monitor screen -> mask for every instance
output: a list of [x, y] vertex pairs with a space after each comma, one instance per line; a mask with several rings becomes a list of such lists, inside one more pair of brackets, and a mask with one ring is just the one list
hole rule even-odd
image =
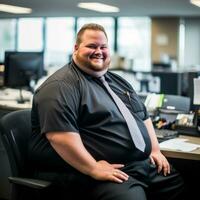
[[43, 57], [43, 52], [22, 52], [12, 51], [8, 51], [6, 52], [5, 53], [5, 59], [4, 66], [5, 64], [4, 79], [4, 86], [14, 88], [25, 88], [31, 90], [31, 81], [37, 82], [42, 76], [43, 75], [44, 65]]

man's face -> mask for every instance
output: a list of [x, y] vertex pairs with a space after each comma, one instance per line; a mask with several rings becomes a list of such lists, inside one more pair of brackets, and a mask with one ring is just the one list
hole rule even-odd
[[74, 54], [77, 64], [88, 68], [97, 72], [102, 70], [107, 69], [110, 63], [110, 55], [108, 47], [107, 39], [105, 35], [102, 31], [88, 30], [86, 30], [83, 34], [81, 38], [81, 42], [79, 46], [75, 44], [75, 49]]

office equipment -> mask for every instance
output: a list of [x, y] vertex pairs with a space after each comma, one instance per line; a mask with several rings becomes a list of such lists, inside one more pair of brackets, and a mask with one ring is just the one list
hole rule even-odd
[[[190, 98], [176, 95], [165, 95], [153, 94], [149, 94], [145, 102], [147, 109], [150, 113], [155, 129], [157, 132], [158, 138], [160, 141], [162, 137], [164, 140], [171, 137], [176, 137], [178, 133], [183, 134], [196, 136], [200, 136], [197, 132], [196, 123], [196, 119], [194, 115], [194, 113], [190, 113]], [[184, 124], [180, 122], [185, 122]], [[162, 130], [157, 130], [160, 129]]]
[[188, 114], [178, 114], [176, 120], [177, 120], [177, 124], [179, 125], [192, 126], [194, 121], [195, 113], [190, 113]]
[[5, 61], [4, 82], [4, 86], [13, 88], [17, 88], [20, 89], [20, 97], [19, 102], [24, 102], [24, 100], [21, 92], [22, 88], [25, 88], [33, 92], [33, 88], [36, 82], [43, 76], [44, 66], [43, 52], [22, 52], [12, 51], [8, 51], [6, 52], [5, 53]]
[[165, 113], [171, 113], [175, 114], [182, 113], [189, 113], [190, 109], [190, 103], [191, 101], [189, 97], [185, 97], [177, 95], [167, 95], [161, 94], [149, 93], [145, 101], [145, 106], [146, 106], [148, 111], [153, 111], [157, 109], [162, 112]]
[[159, 108], [158, 110], [158, 114], [161, 119], [165, 119], [168, 124], [170, 123], [174, 123], [176, 121], [177, 117], [178, 114], [183, 113], [189, 113], [190, 109], [190, 99], [189, 97], [185, 97], [176, 95], [164, 95], [162, 104]]
[[[185, 110], [185, 112], [181, 113], [178, 114], [176, 118], [176, 122], [174, 128], [180, 133], [185, 135], [196, 136], [200, 137], [200, 133], [198, 123], [198, 109], [195, 110], [195, 111], [192, 109], [190, 109], [194, 111], [189, 113], [187, 111], [187, 106]], [[198, 104], [198, 100], [200, 103], [199, 89], [197, 85], [195, 85], [198, 83], [198, 79], [195, 79], [194, 80], [194, 88], [192, 88], [190, 89], [194, 89], [194, 94], [193, 103]], [[184, 103], [183, 105], [180, 104], [184, 102], [178, 102], [176, 103], [181, 105], [180, 106], [183, 107], [184, 107]], [[194, 104], [193, 107], [194, 109]], [[197, 80], [197, 82], [195, 81]], [[179, 107], [179, 105], [177, 106]]]
[[178, 132], [174, 130], [162, 129], [155, 129], [155, 131], [158, 141], [160, 142], [171, 139], [178, 137]]
[[147, 108], [147, 109], [149, 112], [153, 112], [158, 108], [162, 106], [163, 102], [164, 95], [162, 94], [149, 93], [147, 96], [147, 97], [144, 103]]
[[28, 164], [28, 142], [31, 132], [31, 110], [27, 109], [25, 110], [15, 111], [8, 114], [2, 117], [0, 121], [0, 132], [2, 137], [2, 141], [7, 152], [10, 164], [11, 170], [11, 177], [9, 177], [9, 180], [12, 184], [12, 191], [11, 198], [12, 200], [25, 199], [37, 199], [39, 195], [46, 194], [45, 192], [48, 187], [50, 187], [51, 184], [52, 183], [44, 180], [37, 180], [33, 178], [33, 170]]
[[182, 89], [183, 83], [182, 85], [183, 79], [183, 74], [185, 73], [180, 72], [176, 72], [161, 70], [153, 70], [152, 73], [153, 76], [161, 78], [160, 79], [160, 89], [159, 93], [167, 94], [180, 95], [182, 94]]
[[163, 102], [161, 108], [162, 109], [163, 109], [176, 112], [179, 113], [189, 113], [190, 109], [190, 99], [189, 97], [185, 97], [176, 95], [164, 95]]
[[[194, 125], [195, 121], [194, 117], [194, 113], [190, 113], [190, 99], [189, 97], [185, 97], [174, 95], [165, 95], [164, 97], [162, 106], [159, 109], [158, 114], [160, 119], [165, 119], [166, 123], [164, 124], [162, 128], [173, 129], [174, 129], [180, 134], [192, 135], [196, 135], [197, 137], [196, 130], [196, 126]], [[184, 124], [182, 123], [180, 122], [184, 122]], [[186, 117], [187, 115], [187, 119]]]

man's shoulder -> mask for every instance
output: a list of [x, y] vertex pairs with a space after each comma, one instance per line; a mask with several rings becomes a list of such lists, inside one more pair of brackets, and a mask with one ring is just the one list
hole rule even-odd
[[62, 67], [48, 77], [41, 85], [36, 91], [37, 94], [40, 91], [42, 91], [48, 88], [58, 88], [60, 86], [64, 87], [67, 86], [75, 86], [78, 82], [79, 79], [77, 74], [72, 65], [70, 63]]
[[75, 70], [74, 70], [72, 65], [70, 64], [71, 63], [67, 64], [62, 67], [55, 72], [48, 78], [46, 82], [50, 82], [55, 80], [58, 81], [63, 81], [71, 79], [76, 77], [76, 75]]

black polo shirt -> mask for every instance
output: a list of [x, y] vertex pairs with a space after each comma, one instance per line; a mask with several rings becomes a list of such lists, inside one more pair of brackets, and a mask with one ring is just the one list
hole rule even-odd
[[151, 142], [146, 128], [143, 122], [145, 120], [149, 117], [145, 107], [129, 83], [117, 75], [110, 72], [107, 72], [105, 76], [110, 86], [113, 90], [122, 100], [126, 105], [134, 116], [146, 143], [146, 148], [144, 153], [136, 149], [130, 135], [126, 122], [106, 89], [99, 80], [86, 74], [82, 71], [72, 62], [72, 63], [60, 69], [44, 82], [36, 92], [34, 96], [32, 112], [32, 119], [33, 133], [30, 146], [30, 152], [33, 160], [43, 165], [45, 161], [48, 166], [57, 166], [66, 165], [58, 156], [50, 145], [44, 134], [48, 132], [58, 131], [65, 132], [75, 132], [80, 135], [86, 148], [96, 160], [106, 160], [111, 163], [127, 163], [136, 160], [146, 159], [149, 155], [151, 151]]

